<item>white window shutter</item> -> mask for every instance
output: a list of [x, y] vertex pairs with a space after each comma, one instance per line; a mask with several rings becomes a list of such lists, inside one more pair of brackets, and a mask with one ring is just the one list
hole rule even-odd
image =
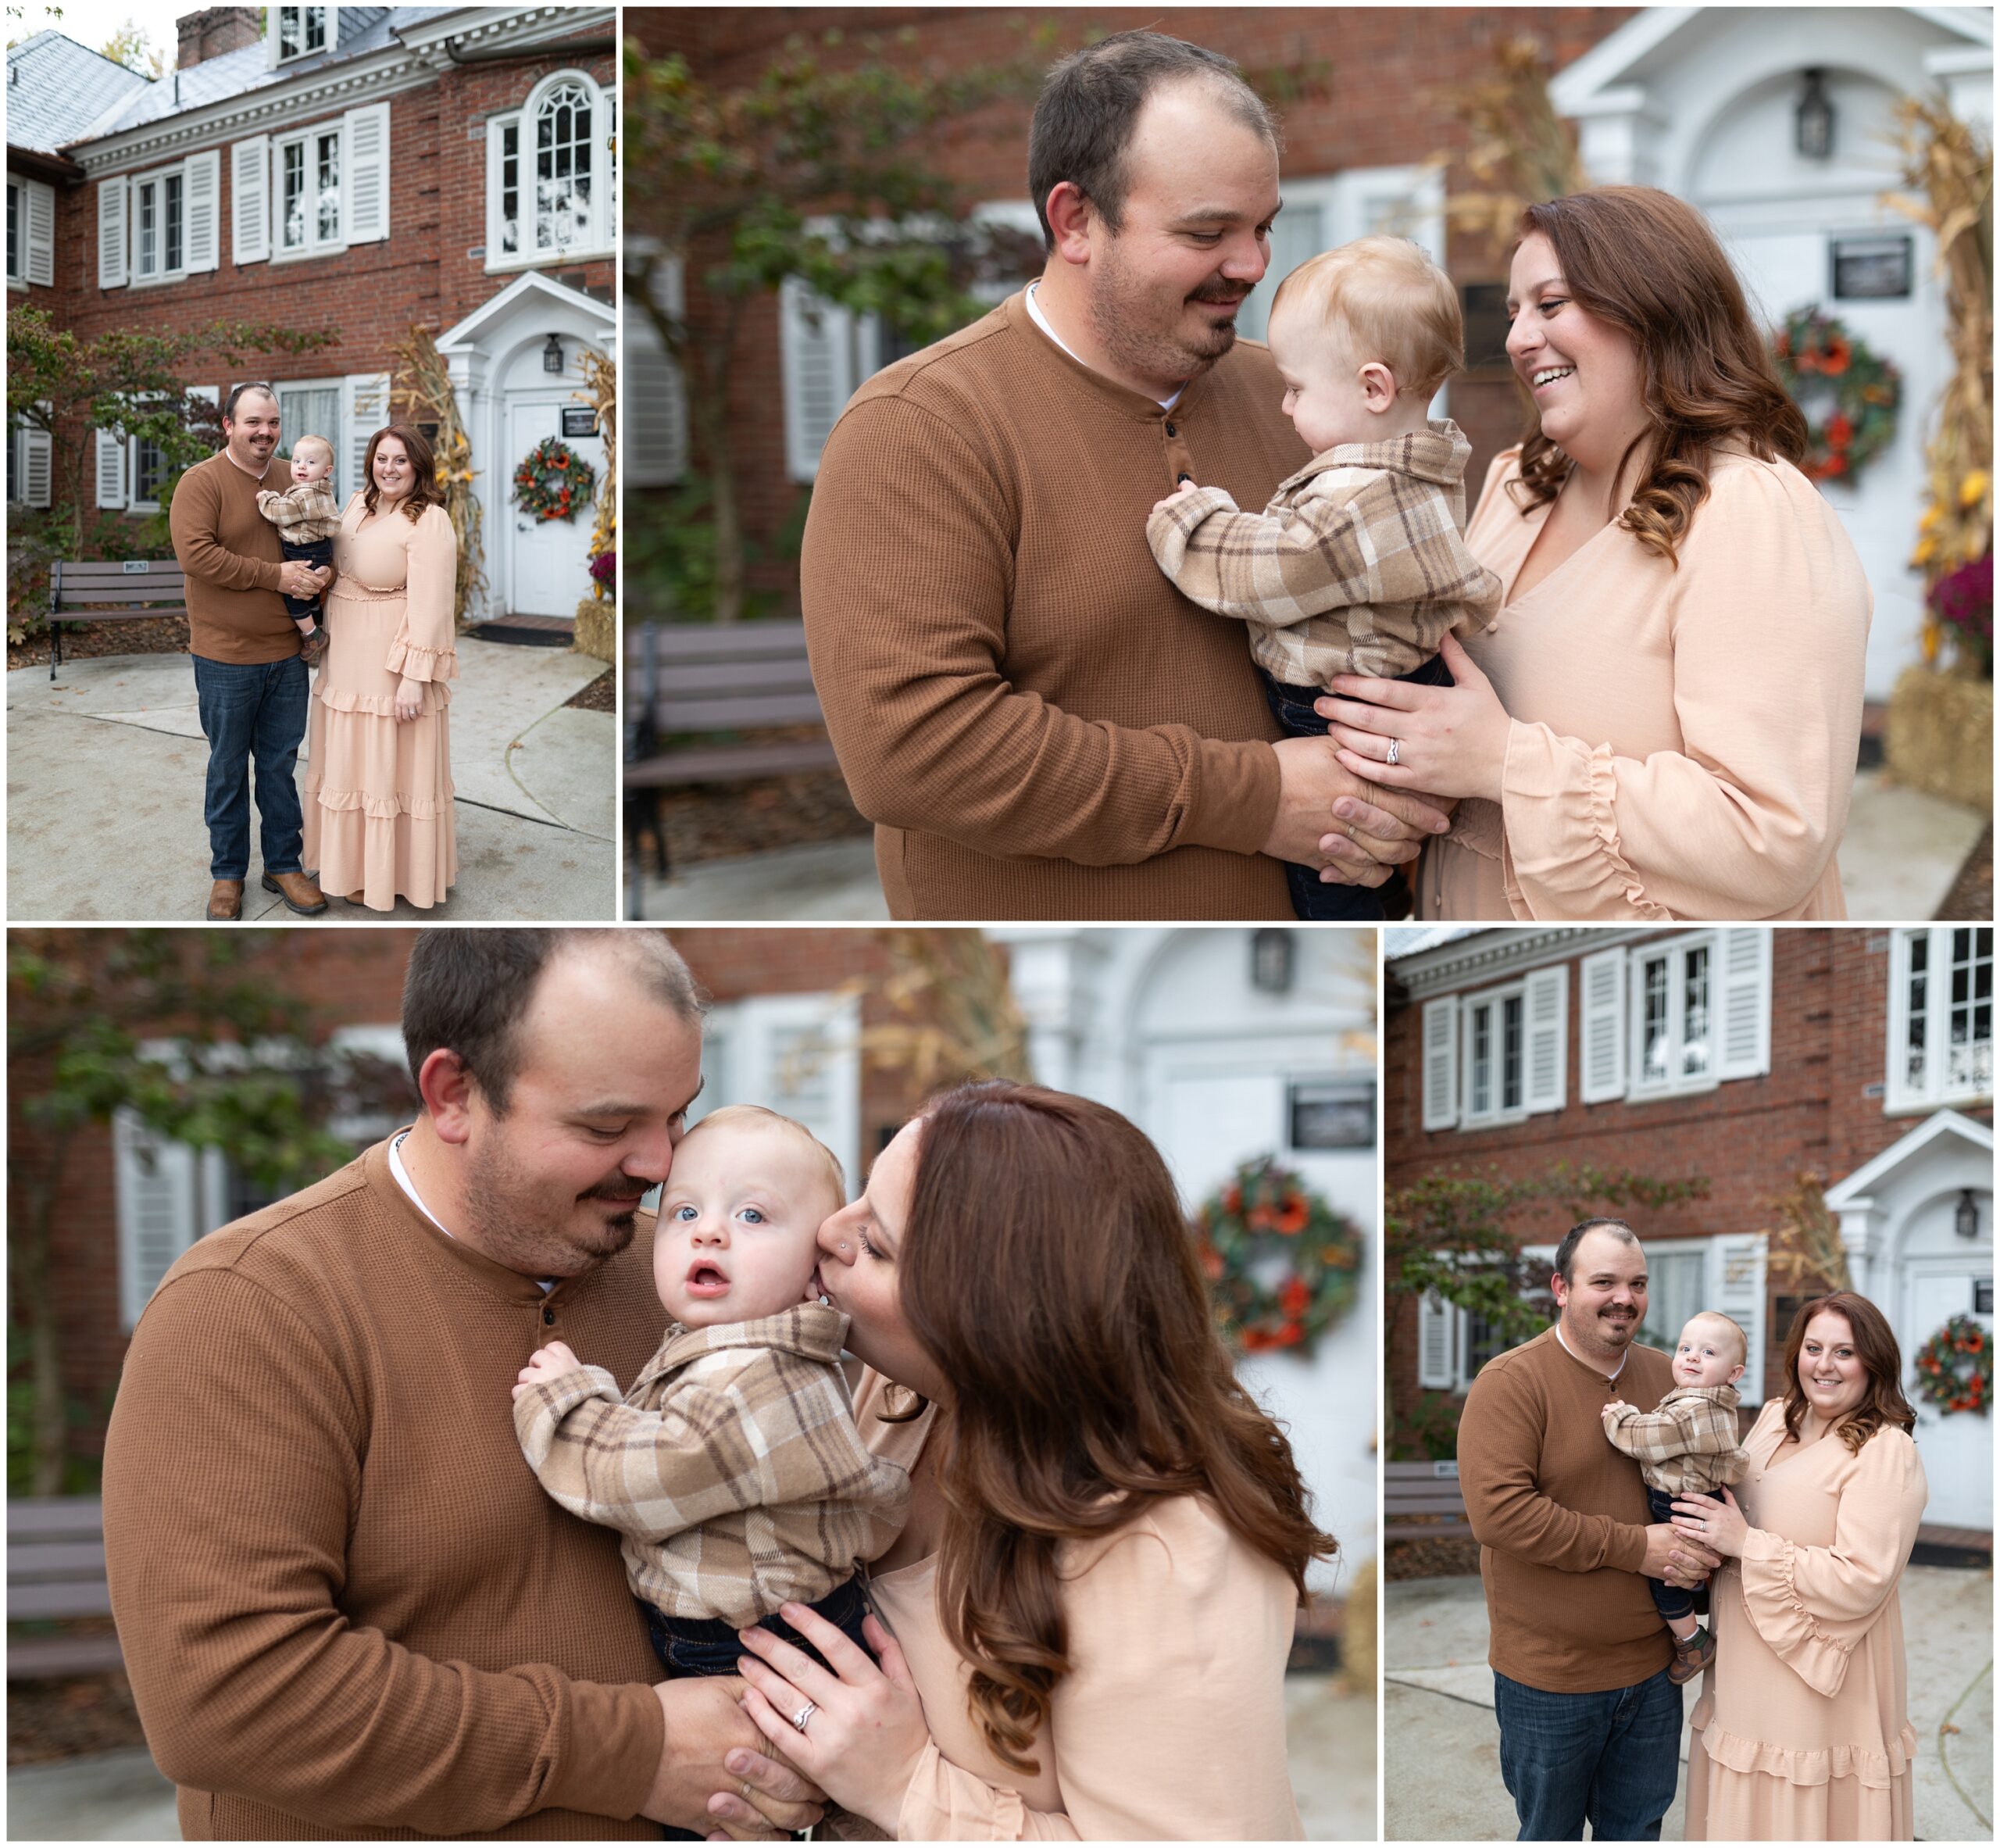
[[232, 224], [232, 261], [238, 265], [269, 260], [271, 253], [270, 220], [270, 173], [269, 137], [259, 135], [233, 144], [231, 151]]
[[184, 194], [186, 206], [185, 270], [191, 274], [216, 270], [220, 263], [220, 154], [217, 150], [189, 155], [185, 165]]
[[124, 1328], [132, 1328], [165, 1274], [195, 1239], [198, 1178], [196, 1152], [184, 1144], [171, 1142], [149, 1130], [134, 1111], [122, 1108], [115, 1112], [112, 1124], [118, 1235], [120, 1306]]
[[350, 245], [385, 240], [389, 234], [390, 104], [380, 103], [348, 111], [346, 116], [346, 242]]
[[28, 284], [52, 286], [54, 273], [55, 197], [53, 188], [41, 181], [25, 181], [26, 206], [25, 278]]
[[124, 287], [127, 281], [127, 230], [128, 181], [122, 177], [102, 181], [98, 187], [98, 285], [101, 289]]
[[1523, 1088], [1527, 1112], [1533, 1113], [1561, 1110], [1566, 1096], [1566, 1006], [1569, 978], [1568, 964], [1530, 971], [1526, 978], [1524, 999], [1526, 1067]]
[[1625, 1042], [1625, 950], [1620, 946], [1583, 957], [1579, 966], [1581, 998], [1580, 1099], [1586, 1103], [1623, 1097], [1627, 1089]]
[[1423, 1011], [1423, 1127], [1425, 1131], [1452, 1128], [1459, 1120], [1457, 1002], [1455, 997], [1445, 996], [1425, 1003]]
[[814, 480], [823, 447], [856, 384], [852, 354], [852, 319], [846, 309], [822, 301], [796, 278], [787, 278], [780, 290], [780, 330], [788, 474], [793, 481]]
[[[635, 486], [665, 486], [680, 481], [688, 467], [688, 409], [679, 367], [667, 353], [662, 337], [648, 315], [636, 306], [620, 319], [624, 337], [623, 436], [628, 439], [622, 470], [625, 479]], [[645, 273], [656, 301], [670, 314], [684, 312], [683, 266], [678, 259], [652, 261]], [[627, 272], [628, 291], [640, 272]]]
[[1765, 1358], [1766, 1296], [1766, 1238], [1760, 1234], [1720, 1236], [1711, 1242], [1709, 1253], [1709, 1273], [1706, 1299], [1745, 1329], [1747, 1346], [1745, 1371], [1738, 1386], [1743, 1406], [1752, 1409], [1762, 1404]]
[[1428, 1291], [1419, 1300], [1418, 1384], [1421, 1390], [1449, 1389], [1457, 1385], [1453, 1347], [1458, 1311], [1455, 1306], [1445, 1302]]
[[126, 506], [126, 442], [117, 432], [99, 429], [95, 434], [96, 505], [102, 509], [120, 509]]
[[1755, 1077], [1770, 1071], [1772, 932], [1767, 928], [1738, 928], [1720, 931], [1720, 997], [1717, 1072], [1720, 1081]]
[[346, 477], [339, 495], [342, 501], [366, 488], [365, 466], [368, 445], [375, 432], [391, 421], [389, 400], [391, 374], [349, 375], [343, 380], [343, 419], [346, 429], [347, 459]]
[[[51, 505], [52, 494], [52, 438], [47, 431], [25, 426], [21, 429], [23, 497], [26, 506], [45, 508]], [[46, 412], [46, 403], [39, 407]]]

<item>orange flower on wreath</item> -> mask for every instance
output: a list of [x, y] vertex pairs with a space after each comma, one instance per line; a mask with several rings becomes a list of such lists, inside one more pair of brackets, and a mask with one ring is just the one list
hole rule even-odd
[[1276, 1221], [1276, 1228], [1282, 1235], [1294, 1236], [1305, 1229], [1309, 1220], [1309, 1213], [1306, 1201], [1301, 1195], [1295, 1194], [1288, 1196]]
[[1836, 449], [1845, 449], [1851, 445], [1854, 432], [1853, 424], [1844, 413], [1835, 410], [1829, 417], [1826, 425], [1826, 434], [1829, 444]]
[[1280, 1308], [1289, 1321], [1296, 1321], [1303, 1317], [1311, 1303], [1311, 1292], [1302, 1278], [1295, 1275], [1288, 1278], [1279, 1293], [1278, 1302]]
[[1819, 369], [1829, 376], [1837, 377], [1847, 371], [1851, 359], [1851, 349], [1847, 341], [1838, 335], [1830, 336], [1820, 359]]

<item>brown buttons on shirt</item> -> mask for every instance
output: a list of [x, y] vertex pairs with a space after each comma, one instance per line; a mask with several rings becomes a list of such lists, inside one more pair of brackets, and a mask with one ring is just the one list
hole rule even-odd
[[1177, 428], [1173, 422], [1168, 420], [1164, 426], [1165, 434], [1170, 438], [1177, 436]]
[[552, 1327], [556, 1321], [552, 1306], [545, 1303], [542, 1308], [541, 1317], [545, 1325]]

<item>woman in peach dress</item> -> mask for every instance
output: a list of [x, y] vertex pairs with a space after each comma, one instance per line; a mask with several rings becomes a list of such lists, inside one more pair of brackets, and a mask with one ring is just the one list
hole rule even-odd
[[[1297, 1839], [1302, 1832], [1287, 1773], [1284, 1675], [1306, 1567], [1334, 1547], [1312, 1525], [1288, 1444], [1241, 1390], [1216, 1332], [1174, 1187], [1158, 1151], [1127, 1119], [1085, 1099], [998, 1081], [959, 1088], [905, 1128], [876, 1161], [865, 1195], [820, 1228], [823, 1295], [851, 1318], [848, 1346], [866, 1363], [856, 1410], [870, 1446], [910, 1469], [914, 1496], [909, 1525], [872, 1570], [866, 1634], [880, 1664], [801, 1606], [783, 1609], [834, 1672], [756, 1628], [745, 1632], [746, 1709], [780, 1752], [846, 1809], [898, 1839]], [[717, 1818], [748, 1822], [752, 1813], [729, 1799]]]
[[1911, 1435], [1915, 1417], [1900, 1389], [1901, 1357], [1884, 1317], [1867, 1299], [1844, 1291], [1807, 1302], [1797, 1314], [1786, 1347], [1783, 1399], [1772, 1399], [1745, 1441], [1752, 1468], [1735, 1492], [1677, 1501], [1675, 1523], [1726, 1560], [1712, 1589], [1716, 1660], [1691, 1721], [1686, 1839], [1754, 1841], [1912, 1840], [1912, 1764], [1918, 1743], [1908, 1718], [1905, 1650], [1898, 1590], [1928, 1496], [1924, 1471]]
[[324, 890], [377, 911], [391, 910], [398, 895], [423, 910], [445, 901], [458, 871], [448, 735], [448, 681], [456, 676], [454, 618], [457, 538], [438, 492], [432, 451], [421, 434], [406, 425], [389, 425], [371, 438], [363, 472], [368, 485], [348, 503], [334, 545], [335, 579], [325, 609], [328, 646], [312, 701], [309, 769], [305, 786], [305, 854]]
[[1338, 678], [1319, 705], [1348, 767], [1388, 786], [1459, 799], [1450, 835], [1427, 847], [1416, 884], [1421, 920], [1838, 919], [1846, 915], [1836, 862], [1855, 771], [1871, 594], [1858, 557], [1831, 508], [1798, 468], [1806, 427], [1783, 390], [1727, 259], [1695, 208], [1649, 188], [1611, 186], [1529, 208], [1510, 271], [1509, 354], [1536, 412], [1527, 440], [1496, 459], [1466, 536], [1470, 550], [1507, 586], [1502, 606], [1485, 633], [1443, 648], [1454, 688]]

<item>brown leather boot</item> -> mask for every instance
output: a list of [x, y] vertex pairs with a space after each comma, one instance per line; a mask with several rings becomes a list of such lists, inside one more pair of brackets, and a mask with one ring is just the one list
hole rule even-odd
[[327, 901], [316, 882], [302, 871], [274, 874], [266, 872], [262, 878], [262, 888], [279, 896], [290, 910], [301, 916], [316, 916], [327, 910]]
[[231, 921], [241, 920], [244, 881], [218, 879], [213, 881], [205, 913], [208, 921]]

